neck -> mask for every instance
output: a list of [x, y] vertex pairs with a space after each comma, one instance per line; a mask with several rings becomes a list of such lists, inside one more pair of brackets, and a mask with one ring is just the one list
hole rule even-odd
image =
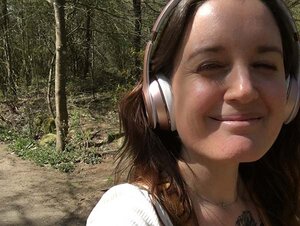
[[238, 196], [238, 164], [234, 164], [226, 162], [217, 161], [217, 162], [206, 159], [199, 159], [191, 161], [191, 158], [184, 157], [184, 161], [179, 161], [179, 166], [183, 177], [187, 184], [192, 196], [197, 196], [198, 202], [208, 202], [211, 204], [219, 204], [223, 203], [224, 205], [228, 204], [233, 203], [237, 200]]

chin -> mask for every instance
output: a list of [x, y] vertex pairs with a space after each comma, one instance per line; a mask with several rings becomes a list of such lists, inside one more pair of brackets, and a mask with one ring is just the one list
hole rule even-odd
[[266, 152], [263, 153], [256, 153], [252, 154], [252, 153], [248, 155], [241, 156], [240, 155], [237, 159], [239, 163], [248, 163], [257, 161], [263, 157], [266, 153]]
[[219, 156], [219, 160], [222, 160], [233, 161], [237, 163], [246, 162], [254, 162], [258, 160], [264, 156], [268, 151], [270, 148], [272, 144], [272, 142], [267, 143], [267, 142], [253, 140], [245, 137], [238, 137], [240, 138], [232, 139], [228, 142], [224, 142], [221, 148], [219, 148], [220, 151]]

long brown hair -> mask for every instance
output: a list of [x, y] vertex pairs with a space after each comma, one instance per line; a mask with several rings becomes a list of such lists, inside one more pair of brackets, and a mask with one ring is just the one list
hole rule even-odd
[[[180, 174], [177, 163], [181, 156], [181, 143], [177, 133], [150, 128], [146, 116], [142, 93], [142, 80], [136, 86], [120, 103], [120, 118], [125, 137], [119, 157], [118, 169], [124, 167], [124, 163], [129, 161], [130, 172], [129, 177], [130, 182], [146, 185], [158, 200], [165, 208], [174, 224], [175, 225], [186, 225], [193, 214], [193, 208], [186, 190], [186, 185]], [[268, 153], [258, 161], [250, 163], [241, 163], [239, 169], [241, 177], [251, 197], [271, 225], [282, 226], [300, 225], [297, 221], [299, 206], [300, 154], [299, 146], [300, 138], [299, 112], [297, 116], [290, 124], [283, 126], [279, 135]], [[186, 32], [187, 25], [193, 18], [195, 13], [203, 2], [198, 0], [182, 0], [175, 9], [162, 33], [155, 53], [151, 63], [151, 74], [164, 73], [167, 77], [172, 74], [175, 56]], [[298, 72], [299, 56], [293, 45], [293, 33], [286, 15], [275, 0], [261, 0], [272, 12], [281, 32], [284, 55], [285, 71], [296, 76]]]

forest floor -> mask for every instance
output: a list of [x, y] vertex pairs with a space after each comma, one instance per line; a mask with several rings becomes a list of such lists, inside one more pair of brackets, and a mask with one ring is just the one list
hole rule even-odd
[[0, 226], [69, 226], [84, 225], [89, 213], [102, 195], [104, 190], [112, 185], [112, 170], [114, 169], [112, 156], [108, 156], [99, 164], [91, 165], [80, 163], [72, 173], [64, 173], [49, 167], [41, 167], [28, 160], [24, 160], [18, 157], [13, 153], [9, 151], [6, 145], [0, 143]]
[[[31, 160], [26, 160], [18, 156], [11, 139], [0, 139], [0, 226], [85, 226], [88, 215], [106, 190], [113, 185], [114, 179], [113, 172], [115, 168], [114, 160], [123, 138], [120, 136], [118, 115], [115, 103], [111, 101], [115, 95], [110, 92], [104, 93], [102, 92], [94, 97], [86, 95], [79, 95], [69, 99], [69, 136], [75, 148], [84, 152], [94, 150], [96, 157], [100, 157], [100, 161], [93, 162], [94, 155], [89, 156], [88, 162], [83, 159], [76, 160], [74, 169], [66, 173], [52, 167], [48, 164], [43, 164], [43, 168]], [[31, 98], [24, 98], [13, 104], [0, 103], [0, 115], [2, 119], [0, 123], [0, 131], [2, 122], [7, 122], [6, 127], [25, 133], [28, 129], [28, 119], [34, 123], [39, 122], [39, 117], [43, 118], [44, 122], [48, 114], [43, 95], [39, 94]], [[29, 147], [21, 143], [19, 148], [29, 151]], [[36, 155], [44, 153], [42, 149], [36, 148]], [[40, 139], [39, 134], [36, 138]], [[40, 130], [36, 129], [38, 134]]]

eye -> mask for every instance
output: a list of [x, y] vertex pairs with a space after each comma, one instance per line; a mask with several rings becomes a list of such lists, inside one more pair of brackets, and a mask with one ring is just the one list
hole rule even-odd
[[217, 62], [206, 62], [201, 64], [200, 64], [197, 69], [197, 72], [206, 72], [218, 70], [221, 70], [225, 68], [225, 65], [221, 63]]
[[260, 69], [273, 71], [277, 71], [277, 67], [276, 65], [271, 63], [257, 62], [258, 63], [254, 63], [252, 66], [255, 68]]

